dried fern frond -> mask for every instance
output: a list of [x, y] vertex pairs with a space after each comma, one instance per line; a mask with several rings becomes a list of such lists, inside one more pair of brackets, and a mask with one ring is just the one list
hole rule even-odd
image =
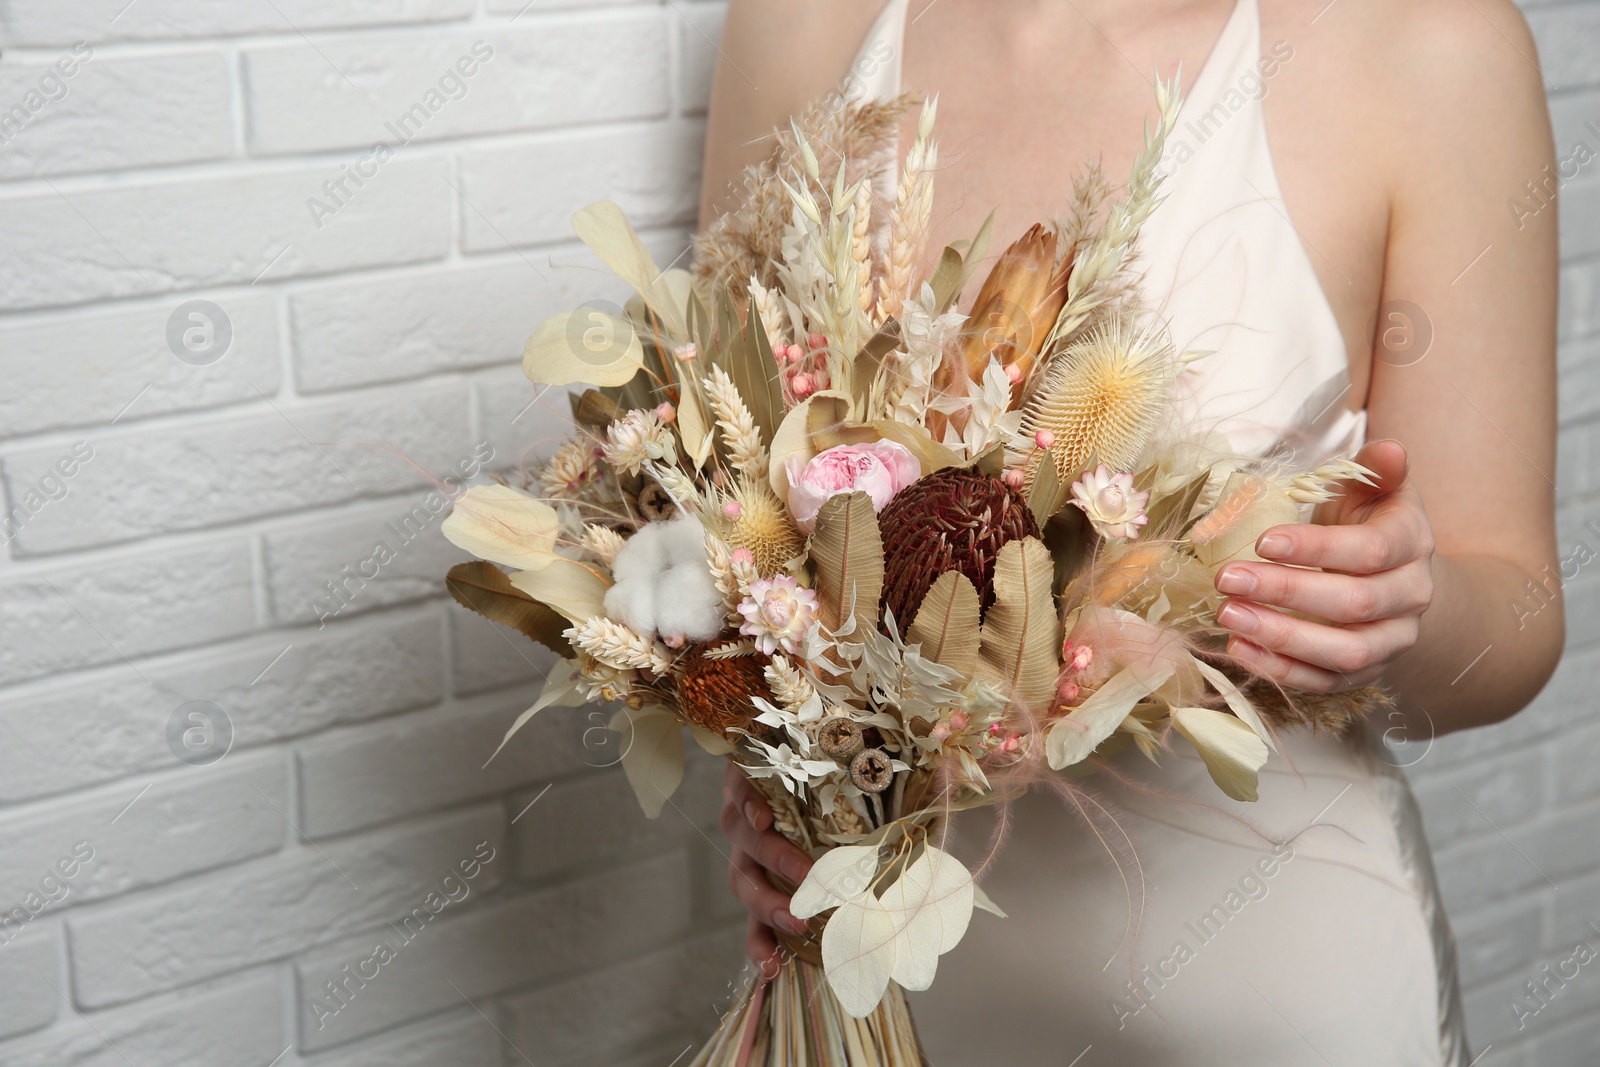
[[[871, 187], [894, 162], [894, 144], [901, 115], [919, 98], [908, 92], [888, 101], [851, 101], [836, 92], [814, 102], [795, 118], [791, 128], [773, 131], [774, 146], [766, 159], [745, 169], [739, 206], [721, 215], [693, 239], [693, 279], [702, 299], [707, 301], [726, 288], [738, 307], [746, 301], [748, 280], [752, 277], [769, 289], [776, 282], [776, 266], [782, 257], [782, 237], [791, 217], [791, 201], [777, 177], [803, 172], [802, 153], [796, 131], [806, 142], [823, 172], [831, 174], [843, 161], [846, 184], [852, 185], [866, 177]], [[828, 191], [819, 180], [811, 191], [825, 202]]]
[[1325, 732], [1334, 737], [1341, 737], [1359, 720], [1369, 717], [1383, 718], [1396, 707], [1395, 696], [1381, 685], [1373, 684], [1346, 691], [1324, 694], [1296, 691], [1289, 693], [1270, 681], [1254, 677], [1241, 681], [1241, 690], [1267, 721], [1278, 727], [1308, 728]]
[[1173, 345], [1160, 324], [1150, 320], [1139, 326], [1130, 315], [1119, 315], [1071, 346], [1050, 364], [1047, 373], [1025, 409], [1021, 433], [1029, 437], [1046, 430], [1055, 438], [1048, 453], [1064, 486], [1095, 462], [1103, 462], [1111, 471], [1132, 472], [1149, 438], [1167, 413], [1171, 388], [1178, 367]]

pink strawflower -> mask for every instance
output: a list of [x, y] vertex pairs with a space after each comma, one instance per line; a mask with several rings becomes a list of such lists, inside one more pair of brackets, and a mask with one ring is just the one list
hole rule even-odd
[[757, 580], [748, 586], [748, 595], [738, 604], [738, 610], [746, 620], [740, 625], [740, 633], [752, 637], [758, 650], [771, 656], [779, 649], [791, 655], [799, 652], [808, 631], [817, 623], [817, 594], [812, 590], [801, 587], [795, 577], [782, 575], [774, 578]]
[[1131, 473], [1111, 473], [1102, 462], [1094, 472], [1086, 472], [1071, 487], [1073, 498], [1070, 502], [1084, 510], [1095, 530], [1108, 539], [1135, 539], [1140, 527], [1149, 521], [1143, 510], [1150, 493], [1135, 491]]

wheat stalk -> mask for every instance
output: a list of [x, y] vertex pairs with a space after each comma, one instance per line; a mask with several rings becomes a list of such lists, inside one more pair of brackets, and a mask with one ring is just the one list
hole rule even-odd
[[929, 141], [937, 109], [937, 96], [924, 101], [917, 136], [907, 154], [890, 217], [890, 241], [883, 282], [875, 317], [880, 321], [899, 313], [901, 302], [911, 295], [916, 268], [927, 239], [933, 192], [933, 170], [937, 162], [937, 145]]
[[764, 676], [770, 689], [781, 704], [788, 708], [796, 708], [808, 701], [815, 693], [815, 689], [807, 678], [783, 655], [774, 655], [764, 671]]
[[727, 447], [731, 464], [739, 471], [753, 478], [766, 478], [768, 464], [768, 456], [752, 414], [739, 391], [722, 367], [713, 364], [704, 381], [706, 394], [713, 407]]
[[609, 566], [624, 543], [623, 538], [612, 528], [587, 523], [581, 542], [581, 546]]
[[665, 675], [670, 671], [673, 661], [664, 645], [648, 640], [626, 625], [604, 618], [597, 617], [564, 631], [564, 635], [574, 647], [606, 665], [618, 669], [646, 669], [658, 675]]

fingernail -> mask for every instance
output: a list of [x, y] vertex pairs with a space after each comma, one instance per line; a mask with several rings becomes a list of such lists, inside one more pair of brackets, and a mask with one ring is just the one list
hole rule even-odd
[[1254, 612], [1233, 602], [1229, 602], [1224, 604], [1218, 613], [1218, 620], [1220, 624], [1229, 629], [1239, 633], [1252, 633], [1258, 628], [1258, 619]]
[[807, 924], [785, 910], [775, 913], [776, 920], [790, 932], [798, 935], [808, 932]]
[[753, 802], [746, 801], [743, 806], [743, 811], [748, 823], [754, 828], [761, 829], [757, 821], [758, 810]]
[[793, 855], [783, 856], [780, 862], [780, 867], [785, 877], [798, 884], [804, 879], [810, 865], [808, 861], [801, 857]]
[[1255, 590], [1258, 583], [1255, 575], [1244, 568], [1226, 568], [1217, 575], [1216, 586], [1219, 591], [1228, 595], [1251, 595]]
[[1258, 554], [1264, 557], [1273, 558], [1280, 558], [1290, 553], [1291, 545], [1288, 536], [1277, 534], [1272, 534], [1262, 537], [1257, 547]]

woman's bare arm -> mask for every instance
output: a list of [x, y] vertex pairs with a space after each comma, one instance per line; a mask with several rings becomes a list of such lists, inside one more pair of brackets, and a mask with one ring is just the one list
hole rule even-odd
[[[1338, 526], [1282, 528], [1296, 546], [1282, 561], [1312, 565], [1350, 551], [1388, 553], [1386, 569], [1345, 582], [1338, 605], [1294, 595], [1312, 581], [1271, 565], [1249, 566], [1271, 591], [1253, 598], [1341, 620], [1338, 609], [1355, 619], [1339, 635], [1266, 611], [1247, 640], [1270, 650], [1255, 662], [1280, 678], [1302, 684], [1331, 665], [1356, 678], [1375, 665], [1399, 693], [1414, 734], [1430, 736], [1504, 719], [1524, 707], [1546, 683], [1565, 643], [1555, 536], [1557, 214], [1555, 206], [1515, 215], [1507, 202], [1532, 203], [1524, 183], [1540, 183], [1554, 158], [1543, 88], [1531, 34], [1511, 0], [1426, 0], [1389, 7], [1394, 30], [1374, 40], [1373, 89], [1393, 104], [1364, 157], [1388, 168], [1392, 193], [1379, 325], [1367, 408], [1370, 440], [1398, 439], [1409, 467], [1393, 487], [1408, 496], [1387, 501], [1392, 522], [1370, 520], [1381, 499], [1347, 509]], [[1433, 333], [1431, 347], [1422, 359], [1386, 349], [1381, 331], [1406, 325]], [[1419, 591], [1417, 564], [1425, 565], [1426, 611], [1417, 613], [1408, 647], [1393, 647]], [[1362, 610], [1389, 602], [1405, 609], [1387, 617], [1362, 616]], [[1352, 654], [1352, 637], [1368, 655]]]

